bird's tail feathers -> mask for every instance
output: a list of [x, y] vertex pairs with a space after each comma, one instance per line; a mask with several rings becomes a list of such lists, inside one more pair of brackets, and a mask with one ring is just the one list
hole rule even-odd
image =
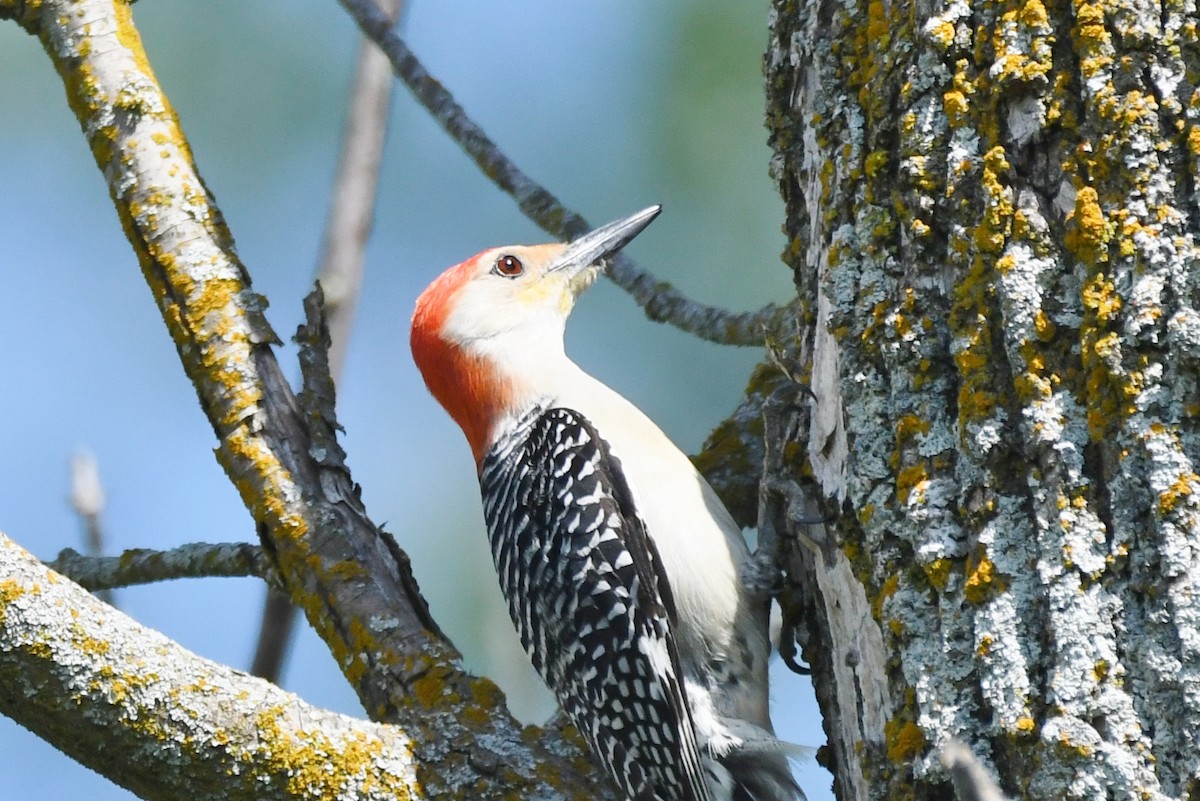
[[732, 781], [732, 801], [807, 801], [791, 771], [788, 756], [780, 750], [772, 752], [763, 751], [755, 752], [739, 749], [721, 760], [722, 766], [728, 771]]
[[714, 798], [727, 798], [733, 801], [804, 801], [805, 796], [792, 774], [789, 761], [809, 759], [815, 754], [815, 749], [781, 740], [765, 729], [743, 720], [721, 718], [722, 736], [709, 739], [704, 745], [707, 752], [721, 768], [709, 771]]

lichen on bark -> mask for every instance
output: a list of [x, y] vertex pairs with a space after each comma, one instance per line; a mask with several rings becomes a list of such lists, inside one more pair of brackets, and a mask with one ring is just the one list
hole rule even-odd
[[[894, 722], [873, 737], [886, 748], [840, 748], [877, 782], [868, 787], [838, 779], [845, 796], [934, 796], [945, 777], [933, 754], [953, 736], [965, 740], [997, 770], [1008, 793], [1041, 797], [1186, 797], [1200, 787], [1200, 543], [1196, 348], [1200, 214], [1194, 180], [1199, 61], [1194, 3], [1113, 1], [780, 2], [775, 4], [766, 71], [774, 167], [788, 210], [789, 258], [804, 304], [829, 303], [828, 321], [807, 339], [837, 356], [837, 394], [851, 442], [843, 462], [845, 514], [836, 528], [838, 543], [868, 599], [889, 655], [883, 667]], [[829, 640], [835, 662], [847, 644]]]

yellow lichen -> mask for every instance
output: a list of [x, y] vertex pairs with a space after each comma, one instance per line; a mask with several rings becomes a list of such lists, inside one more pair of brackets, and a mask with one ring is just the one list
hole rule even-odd
[[1053, 388], [1050, 381], [1044, 379], [1033, 370], [1015, 375], [1014, 378], [1014, 388], [1018, 397], [1025, 403], [1036, 400], [1049, 398], [1052, 394]]
[[[285, 778], [288, 795], [297, 798], [338, 798], [382, 787], [383, 792], [399, 799], [409, 798], [408, 789], [402, 779], [377, 769], [376, 763], [383, 750], [383, 742], [358, 730], [336, 739], [319, 731], [307, 730], [294, 731], [282, 723], [286, 714], [277, 706], [258, 712], [255, 723], [258, 739], [253, 758], [265, 767], [267, 774]], [[251, 780], [261, 781], [264, 773], [257, 771], [247, 774]]]
[[1098, 194], [1095, 188], [1086, 186], [1077, 191], [1074, 208], [1070, 215], [1070, 219], [1073, 224], [1066, 234], [1064, 241], [1065, 246], [1086, 264], [1094, 265], [1107, 259], [1107, 244], [1112, 234], [1112, 227], [1108, 222], [1098, 200]]
[[480, 707], [490, 709], [506, 706], [506, 700], [503, 691], [493, 682], [485, 678], [473, 678], [470, 682], [469, 688], [471, 693], [471, 700]]
[[940, 19], [935, 23], [929, 26], [927, 30], [931, 40], [942, 50], [947, 50], [954, 41], [955, 33], [955, 28], [952, 23], [944, 19]]
[[895, 574], [891, 574], [884, 582], [879, 591], [871, 603], [872, 612], [877, 619], [882, 618], [882, 608], [887, 599], [896, 593], [899, 587], [899, 576]]
[[1035, 314], [1034, 323], [1034, 328], [1039, 340], [1047, 343], [1053, 341], [1057, 331], [1057, 327], [1042, 309], [1038, 309]]
[[1031, 716], [1023, 716], [1018, 718], [1015, 724], [1015, 728], [1018, 733], [1022, 735], [1029, 735], [1034, 733], [1036, 729], [1036, 722]]
[[885, 724], [885, 736], [888, 759], [898, 765], [908, 765], [927, 745], [926, 739], [920, 728], [913, 722], [897, 718], [893, 718]]
[[864, 168], [865, 173], [868, 177], [873, 178], [887, 165], [889, 158], [889, 151], [879, 150], [871, 153], [867, 156]]
[[936, 589], [940, 591], [945, 590], [948, 583], [951, 570], [953, 564], [952, 560], [945, 558], [940, 558], [923, 565], [923, 570], [931, 585]]
[[968, 573], [964, 586], [964, 596], [969, 603], [978, 604], [983, 602], [994, 593], [1003, 591], [1005, 582], [997, 575], [994, 563], [985, 556], [968, 562]]
[[6, 620], [7, 612], [7, 608], [26, 593], [25, 588], [14, 579], [8, 578], [0, 579], [0, 624]]
[[886, 16], [886, 8], [882, 0], [869, 0], [868, 5], [866, 37], [871, 46], [885, 50], [890, 42], [890, 28]]
[[985, 418], [991, 415], [997, 404], [997, 399], [994, 393], [982, 389], [972, 390], [967, 387], [961, 387], [958, 396], [958, 402], [960, 417], [966, 421]]
[[957, 89], [951, 89], [943, 94], [943, 109], [951, 126], [956, 127], [960, 126], [966, 119], [970, 110], [970, 103], [965, 94]]
[[902, 505], [908, 504], [912, 500], [919, 503], [924, 501], [924, 495], [929, 483], [927, 470], [924, 463], [918, 463], [901, 469], [897, 474], [896, 483], [896, 492], [897, 498]]
[[1020, 17], [1022, 22], [1029, 27], [1039, 28], [1043, 28], [1047, 27], [1049, 21], [1047, 12], [1041, 0], [1026, 0], [1020, 11]]
[[454, 695], [445, 679], [444, 671], [435, 669], [427, 672], [412, 684], [412, 697], [423, 707], [427, 709], [434, 709], [441, 705], [443, 701], [449, 700]]
[[1178, 507], [1182, 501], [1186, 504], [1189, 500], [1194, 504], [1197, 492], [1200, 487], [1200, 476], [1193, 472], [1185, 472], [1177, 477], [1168, 488], [1158, 495], [1158, 507], [1160, 515], [1164, 517], [1168, 515]]
[[1091, 78], [1112, 64], [1112, 48], [1111, 37], [1105, 24], [1103, 7], [1099, 3], [1086, 0], [1076, 0], [1075, 5], [1076, 27], [1074, 31], [1078, 49], [1081, 53], [1080, 70], [1084, 78]]
[[1011, 167], [1005, 149], [1001, 146], [994, 146], [984, 156], [981, 183], [986, 195], [987, 203], [982, 220], [974, 233], [974, 242], [982, 253], [1001, 253], [1011, 221], [1013, 210], [1010, 190], [1001, 180]]
[[898, 446], [911, 442], [916, 436], [929, 433], [930, 422], [915, 415], [908, 414], [900, 417], [896, 423], [896, 439]]
[[1057, 744], [1062, 750], [1075, 757], [1090, 758], [1093, 752], [1093, 748], [1086, 744], [1076, 743], [1071, 740], [1069, 731], [1065, 728], [1060, 731]]

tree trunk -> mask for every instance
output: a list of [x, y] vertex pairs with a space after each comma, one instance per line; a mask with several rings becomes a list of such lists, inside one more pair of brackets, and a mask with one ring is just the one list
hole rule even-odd
[[802, 363], [814, 394], [807, 431], [807, 469], [840, 510], [822, 559], [804, 553], [807, 616], [817, 621], [806, 647], [825, 714], [838, 796], [848, 798], [945, 798], [950, 790], [936, 752], [953, 737], [963, 740], [997, 774], [1006, 793], [1030, 798], [1195, 798], [1200, 792], [1200, 511], [1197, 268], [1198, 51], [1195, 3], [1038, 0], [931, 2], [776, 2], [767, 62], [768, 118], [801, 307]]

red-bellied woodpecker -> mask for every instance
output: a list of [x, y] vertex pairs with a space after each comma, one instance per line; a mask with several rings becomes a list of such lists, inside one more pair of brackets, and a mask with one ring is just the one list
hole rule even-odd
[[636, 406], [580, 369], [564, 352], [563, 329], [577, 295], [596, 279], [602, 261], [625, 245], [658, 215], [658, 205], [598, 229], [568, 245], [512, 246], [487, 250], [441, 274], [418, 299], [411, 330], [412, 353], [430, 391], [464, 430], [477, 463], [492, 554], [508, 608], [526, 651], [572, 721], [621, 790], [635, 801], [779, 801], [803, 797], [787, 766], [791, 747], [772, 736], [768, 713], [766, 599], [744, 588], [739, 573], [749, 556], [740, 529], [685, 455]]

